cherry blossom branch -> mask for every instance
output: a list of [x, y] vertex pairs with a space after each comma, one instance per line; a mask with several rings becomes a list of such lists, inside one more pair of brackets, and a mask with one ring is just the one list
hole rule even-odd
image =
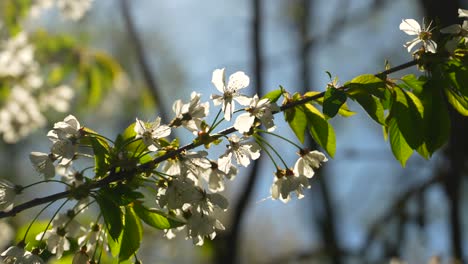
[[[126, 175], [131, 175], [135, 173], [144, 172], [155, 167], [156, 164], [174, 157], [185, 151], [193, 149], [204, 144], [203, 142], [193, 142], [174, 150], [166, 153], [146, 163], [139, 165], [132, 170], [116, 172], [112, 169], [107, 176], [81, 188], [87, 188], [91, 190], [104, 187], [111, 183], [115, 183], [124, 180]], [[13, 216], [21, 212], [30, 208], [56, 200], [66, 198], [72, 196], [72, 191], [70, 190], [65, 191], [42, 197], [33, 199], [24, 203], [18, 205], [14, 207], [8, 212], [0, 211], [0, 219]], [[309, 102], [323, 97], [325, 93], [324, 91], [313, 96], [307, 97], [300, 100], [286, 103], [280, 107], [280, 112]], [[408, 68], [417, 64], [417, 59], [397, 66], [377, 74], [375, 75], [385, 75]], [[229, 127], [211, 136], [212, 139], [215, 140], [228, 135], [237, 131], [234, 127]], [[338, 88], [343, 90], [347, 87], [343, 86]]]

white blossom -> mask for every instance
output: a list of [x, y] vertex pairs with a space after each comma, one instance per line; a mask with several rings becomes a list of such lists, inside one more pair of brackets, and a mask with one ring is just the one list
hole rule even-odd
[[183, 126], [189, 130], [189, 131], [194, 132], [201, 130], [201, 126], [203, 119], [208, 115], [209, 111], [209, 102], [201, 103], [200, 100], [200, 94], [192, 91], [190, 103], [183, 104], [181, 100], [175, 101], [173, 105], [173, 110], [176, 115], [175, 119], [171, 123], [171, 125], [176, 126]]
[[328, 160], [324, 154], [318, 151], [315, 151], [301, 150], [299, 154], [300, 158], [296, 161], [293, 172], [297, 175], [303, 175], [307, 177], [308, 178], [312, 178], [314, 174], [314, 169], [315, 169], [319, 168], [321, 163], [324, 162], [328, 161]]
[[2, 44], [0, 52], [0, 77], [17, 77], [22, 76], [27, 74], [36, 63], [34, 59], [34, 47], [28, 41], [28, 37], [25, 32], [21, 32], [16, 35]]
[[70, 248], [70, 242], [67, 238], [76, 238], [84, 232], [84, 228], [73, 218], [70, 217], [69, 214], [74, 214], [73, 212], [69, 212], [66, 214], [59, 214], [52, 222], [52, 229], [40, 233], [36, 236], [36, 240], [46, 239], [47, 248], [52, 254], [56, 254], [56, 256], [59, 260], [62, 256], [64, 251], [68, 251]]
[[464, 9], [458, 9], [458, 13], [460, 18], [468, 18], [468, 10]]
[[436, 53], [437, 45], [432, 39], [432, 32], [431, 34], [432, 29], [430, 29], [431, 23], [426, 27], [421, 28], [420, 24], [416, 20], [412, 19], [404, 19], [399, 27], [402, 31], [409, 35], [414, 35], [417, 37], [412, 40], [408, 42], [404, 45], [408, 50], [409, 53], [417, 44], [422, 43], [423, 47], [426, 52]]
[[68, 19], [75, 20], [75, 21], [81, 19], [90, 8], [93, 0], [57, 0], [57, 5], [59, 8], [63, 16]]
[[36, 170], [37, 171], [42, 174], [43, 174], [46, 179], [54, 178], [55, 174], [55, 168], [54, 163], [55, 157], [54, 159], [53, 154], [49, 154], [40, 152], [31, 152], [29, 157], [31, 162]]
[[23, 247], [16, 246], [12, 246], [10, 247], [0, 254], [0, 256], [4, 258], [5, 259], [3, 259], [5, 263], [16, 263], [17, 260], [23, 257], [26, 252]]
[[278, 170], [275, 174], [274, 181], [271, 190], [272, 199], [279, 199], [286, 204], [291, 198], [290, 192], [295, 192], [299, 200], [304, 197], [303, 192], [304, 188], [310, 188], [309, 180], [306, 176], [302, 175], [296, 175], [290, 168], [285, 170]]
[[217, 89], [222, 95], [215, 94], [211, 95], [214, 105], [218, 105], [222, 104], [222, 110], [224, 113], [224, 118], [229, 122], [235, 109], [234, 100], [243, 105], [247, 105], [249, 102], [248, 97], [245, 96], [239, 93], [239, 90], [243, 89], [249, 85], [249, 77], [245, 73], [240, 71], [235, 73], [230, 76], [226, 86], [225, 79], [225, 68], [221, 69], [216, 69], [213, 73], [212, 78], [212, 82]]
[[0, 211], [10, 211], [13, 207], [15, 198], [17, 193], [15, 185], [9, 181], [5, 179], [0, 179]]
[[215, 218], [211, 216], [201, 213], [194, 211], [191, 216], [187, 220], [187, 238], [192, 238], [194, 244], [201, 246], [204, 242], [204, 237], [209, 237], [210, 239], [214, 239], [216, 235], [216, 229], [221, 230], [225, 229], [221, 222]]
[[89, 260], [89, 256], [86, 252], [86, 247], [83, 247], [80, 251], [76, 252], [73, 258], [72, 263], [73, 264], [86, 264], [90, 263]]
[[240, 138], [236, 135], [232, 135], [229, 139], [229, 143], [228, 148], [224, 154], [218, 159], [218, 164], [220, 169], [228, 174], [231, 169], [232, 163], [232, 156], [234, 156], [237, 163], [238, 164], [246, 167], [250, 164], [250, 160], [257, 160], [260, 156], [260, 147], [256, 142], [246, 141], [246, 138]]
[[61, 85], [57, 87], [49, 90], [48, 89], [47, 93], [42, 93], [38, 99], [40, 107], [45, 110], [51, 108], [59, 112], [66, 112], [69, 110], [71, 101], [74, 96], [74, 92], [72, 88], [67, 85]]
[[258, 119], [266, 127], [268, 131], [274, 131], [275, 127], [273, 120], [274, 119], [273, 112], [279, 111], [279, 107], [275, 103], [271, 104], [269, 99], [259, 99], [258, 95], [256, 95], [250, 99], [249, 106], [246, 110], [246, 113], [240, 114], [236, 119], [234, 126], [240, 133], [247, 133], [251, 128], [254, 124], [255, 120]]
[[165, 125], [160, 125], [161, 119], [159, 116], [153, 123], [146, 123], [136, 118], [136, 122], [135, 125], [134, 130], [137, 134], [135, 138], [137, 139], [141, 138], [150, 151], [157, 151], [160, 147], [158, 140], [162, 138], [170, 135], [171, 131], [170, 127]]
[[208, 182], [208, 187], [210, 191], [215, 192], [219, 192], [223, 191], [225, 187], [224, 184], [225, 178], [232, 180], [236, 176], [238, 171], [236, 167], [233, 165], [230, 166], [227, 173], [220, 169], [217, 162], [213, 161], [210, 161], [211, 167], [202, 174], [204, 179]]

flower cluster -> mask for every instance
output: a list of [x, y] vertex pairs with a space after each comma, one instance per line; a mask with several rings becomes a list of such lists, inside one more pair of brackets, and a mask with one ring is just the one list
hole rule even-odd
[[[246, 88], [249, 78], [243, 71], [230, 75], [228, 85], [224, 84], [224, 68], [213, 72], [213, 83], [223, 95], [212, 95], [213, 105], [223, 105], [210, 125], [207, 121], [210, 102], [203, 102], [201, 94], [193, 92], [188, 103], [178, 100], [173, 104], [174, 118], [166, 126], [158, 116], [152, 123], [138, 119], [113, 141], [85, 127], [72, 115], [67, 116], [64, 120], [56, 123], [47, 135], [52, 144], [49, 152], [32, 152], [29, 157], [34, 167], [47, 181], [59, 175], [71, 193], [70, 197], [79, 201], [66, 213], [59, 213], [50, 224], [50, 228], [37, 235], [36, 240], [45, 241], [48, 250], [58, 258], [71, 249], [72, 241], [76, 241], [80, 248], [73, 258], [84, 263], [89, 260], [90, 253], [106, 243], [108, 234], [115, 240], [117, 235], [109, 230], [109, 221], [104, 214], [104, 222], [97, 221], [86, 228], [75, 218], [95, 200], [99, 206], [117, 206], [117, 214], [121, 214], [123, 207], [127, 217], [139, 217], [146, 222], [149, 214], [155, 212], [161, 216], [169, 216], [180, 224], [164, 228], [166, 237], [171, 238], [184, 228], [186, 238], [201, 246], [206, 238], [213, 239], [224, 227], [217, 217], [217, 212], [228, 210], [228, 201], [221, 193], [225, 188], [226, 181], [236, 178], [239, 166], [246, 167], [259, 158], [261, 150], [269, 147], [260, 132], [271, 133], [275, 130], [274, 115], [280, 108], [268, 99], [255, 95], [251, 97], [239, 94], [238, 90]], [[321, 163], [327, 161], [326, 157], [318, 151], [301, 150], [299, 159], [293, 169], [278, 170], [272, 188], [272, 198], [288, 201], [292, 192], [296, 192], [301, 199], [303, 189], [309, 187], [309, 180]], [[184, 147], [179, 146], [178, 140], [169, 141], [172, 130], [181, 127], [189, 130], [196, 137], [192, 144]], [[83, 172], [75, 169], [74, 163], [80, 156], [94, 159], [96, 177], [84, 177]], [[2, 208], [11, 208], [15, 193], [12, 185], [6, 182], [0, 187], [0, 199]], [[222, 155], [212, 158], [206, 150], [193, 150], [202, 144], [208, 149], [212, 143], [220, 146], [222, 140], [228, 141]], [[235, 119], [231, 132], [224, 134], [211, 132], [222, 122], [218, 118], [224, 111], [224, 120]], [[139, 189], [148, 187], [154, 191], [153, 207], [149, 208], [142, 204]], [[93, 156], [83, 152], [83, 145], [93, 150]], [[234, 100], [246, 108], [235, 111]], [[19, 259], [19, 255], [7, 252], [4, 256]], [[95, 191], [101, 187], [108, 190]], [[140, 204], [133, 210], [134, 203]]]
[[440, 30], [441, 32], [442, 33], [447, 34], [451, 34], [452, 38], [446, 43], [446, 48], [449, 52], [453, 52], [457, 46], [460, 41], [463, 40], [465, 45], [468, 45], [468, 20], [466, 20], [467, 17], [468, 19], [468, 10], [463, 9], [459, 9], [458, 12], [460, 18], [466, 18], [461, 25], [457, 24], [451, 25]]
[[48, 132], [48, 138], [53, 144], [49, 153], [37, 152], [32, 152], [30, 155], [30, 159], [35, 169], [47, 179], [53, 178], [56, 174], [56, 166], [54, 163], [58, 160], [58, 164], [63, 170], [63, 176], [66, 178], [69, 173], [67, 169], [72, 165], [73, 160], [77, 158], [78, 147], [81, 139], [83, 137], [84, 133], [81, 128], [79, 121], [73, 116], [69, 115], [62, 121], [55, 124], [54, 129]]
[[58, 7], [63, 17], [71, 20], [76, 21], [82, 18], [91, 7], [93, 0], [33, 0], [33, 4], [31, 8], [30, 13], [32, 17], [36, 17], [40, 15], [44, 10], [51, 8], [55, 5]]
[[15, 36], [3, 42], [0, 47], [0, 81], [5, 83], [11, 89], [5, 99], [5, 103], [0, 105], [0, 133], [5, 141], [11, 143], [16, 142], [30, 133], [34, 130], [45, 125], [46, 123], [45, 113], [50, 110], [55, 110], [59, 112], [64, 112], [69, 110], [70, 102], [74, 95], [73, 89], [66, 85], [59, 85], [58, 87], [43, 89], [44, 83], [39, 71], [39, 66], [37, 62], [34, 58], [34, 47], [28, 40], [28, 35], [24, 32], [20, 32]]

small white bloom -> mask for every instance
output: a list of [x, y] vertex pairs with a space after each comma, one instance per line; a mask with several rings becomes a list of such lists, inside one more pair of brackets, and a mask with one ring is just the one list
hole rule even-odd
[[62, 14], [65, 18], [70, 19], [75, 21], [81, 19], [90, 8], [93, 0], [57, 0], [57, 5], [59, 8]]
[[208, 183], [208, 187], [210, 191], [215, 192], [219, 192], [223, 191], [225, 186], [224, 185], [225, 178], [232, 180], [236, 176], [238, 171], [236, 167], [233, 165], [229, 168], [228, 173], [225, 172], [220, 169], [217, 162], [213, 161], [210, 161], [212, 167], [205, 171], [204, 175], [203, 173], [203, 177]]
[[89, 256], [86, 252], [86, 247], [85, 247], [80, 250], [81, 251], [76, 252], [73, 258], [72, 263], [73, 264], [86, 264], [90, 263], [89, 260]]
[[90, 227], [86, 232], [86, 234], [78, 238], [78, 243], [81, 247], [85, 246], [88, 248], [94, 248], [96, 247], [98, 243], [102, 243], [103, 241], [103, 233], [99, 224], [95, 224], [91, 223]]
[[171, 122], [171, 126], [177, 127], [181, 125], [188, 129], [189, 131], [194, 132], [201, 130], [201, 126], [203, 119], [208, 115], [209, 111], [209, 102], [200, 103], [200, 94], [192, 91], [190, 103], [183, 104], [181, 100], [177, 100], [173, 105], [173, 110], [176, 115], [175, 119]]
[[39, 173], [43, 174], [46, 179], [54, 178], [55, 174], [55, 168], [54, 163], [53, 165], [55, 159], [53, 156], [53, 154], [49, 154], [40, 152], [31, 152], [29, 157], [34, 167]]
[[462, 17], [468, 18], [468, 10], [464, 9], [458, 9], [458, 13], [460, 18], [464, 18]]
[[314, 151], [302, 150], [299, 152], [300, 157], [296, 162], [294, 168], [294, 173], [297, 175], [303, 175], [307, 177], [308, 178], [312, 178], [314, 174], [314, 170], [312, 169], [316, 169], [319, 168], [321, 163], [324, 162], [328, 161], [328, 160], [324, 154], [318, 151]]
[[45, 264], [44, 260], [43, 260], [37, 255], [30, 252], [25, 252], [25, 253], [22, 258], [17, 259], [16, 263], [29, 264]]
[[402, 31], [409, 35], [416, 35], [416, 38], [408, 42], [404, 45], [408, 50], [409, 53], [417, 44], [422, 43], [423, 47], [426, 52], [436, 53], [437, 46], [436, 42], [431, 39], [432, 35], [430, 27], [431, 27], [431, 24], [424, 28], [421, 28], [420, 24], [416, 20], [412, 19], [403, 19], [399, 27]]
[[4, 259], [3, 259], [5, 263], [17, 263], [16, 261], [21, 258], [23, 257], [26, 252], [23, 247], [16, 246], [12, 246], [10, 247], [0, 254], [1, 257], [4, 257]]
[[215, 218], [211, 216], [201, 213], [194, 211], [191, 216], [187, 220], [187, 237], [192, 239], [194, 244], [199, 246], [203, 245], [205, 236], [211, 238], [209, 239], [214, 239], [216, 235], [216, 229], [221, 230], [225, 229], [221, 222]]
[[248, 86], [250, 79], [245, 73], [240, 71], [233, 74], [229, 77], [228, 85], [225, 84], [225, 68], [222, 69], [216, 69], [213, 73], [212, 78], [212, 82], [217, 89], [219, 91], [223, 93], [222, 95], [217, 95], [215, 94], [211, 95], [214, 105], [218, 105], [222, 104], [222, 110], [224, 113], [224, 118], [229, 122], [235, 109], [234, 100], [243, 105], [247, 105], [249, 102], [249, 98], [239, 93], [239, 89], [240, 90]]
[[136, 122], [135, 125], [134, 130], [137, 134], [135, 138], [137, 139], [141, 138], [150, 151], [157, 151], [160, 147], [158, 140], [161, 138], [169, 136], [171, 132], [170, 126], [162, 125], [160, 123], [162, 118], [158, 117], [153, 123], [146, 123], [136, 118]]
[[46, 239], [47, 248], [52, 254], [56, 254], [56, 256], [59, 260], [62, 256], [64, 251], [68, 251], [70, 248], [70, 243], [69, 241], [62, 232], [62, 230], [61, 230], [51, 229], [53, 230], [48, 230], [44, 232], [40, 233], [36, 236], [36, 240], [40, 240], [43, 235], [43, 239]]
[[234, 126], [240, 133], [247, 133], [251, 128], [254, 124], [255, 120], [258, 119], [266, 127], [268, 131], [274, 131], [275, 127], [273, 120], [274, 119], [273, 112], [279, 111], [279, 107], [275, 104], [270, 103], [269, 99], [259, 99], [258, 95], [256, 95], [250, 99], [249, 106], [246, 110], [246, 112], [238, 116], [235, 121]]
[[250, 160], [257, 160], [260, 156], [260, 146], [256, 142], [252, 142], [246, 141], [246, 138], [240, 138], [236, 135], [232, 135], [229, 139], [230, 145], [229, 143], [228, 148], [224, 154], [218, 159], [218, 163], [220, 170], [225, 171], [223, 172], [227, 173], [231, 170], [232, 162], [232, 156], [234, 156], [236, 160], [237, 164], [247, 167], [250, 163]]
[[14, 200], [16, 196], [16, 186], [12, 183], [9, 181], [5, 179], [0, 179], [0, 211], [9, 211], [13, 208], [14, 202]]
[[50, 140], [53, 142], [60, 140], [68, 139], [69, 140], [74, 141], [78, 140], [81, 136], [81, 127], [80, 123], [76, 118], [76, 117], [72, 115], [68, 115], [64, 120], [59, 122], [55, 123], [52, 131], [51, 132], [50, 130], [48, 135]]
[[311, 188], [309, 183], [308, 178], [303, 175], [295, 175], [293, 171], [289, 169], [285, 170], [278, 170], [275, 174], [274, 182], [271, 188], [271, 194], [273, 200], [280, 199], [282, 202], [287, 203], [291, 197], [290, 193], [294, 191], [299, 199], [304, 198], [303, 192], [304, 188]]
[[168, 188], [158, 188], [157, 201], [158, 205], [161, 207], [167, 206], [168, 209], [182, 209], [183, 205], [190, 204], [196, 200], [200, 193], [198, 188], [192, 180], [188, 179], [182, 179], [177, 177], [172, 180], [168, 182]]

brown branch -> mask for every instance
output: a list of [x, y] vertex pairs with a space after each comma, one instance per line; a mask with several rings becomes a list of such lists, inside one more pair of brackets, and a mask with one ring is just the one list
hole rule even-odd
[[165, 104], [163, 100], [161, 100], [162, 96], [162, 92], [154, 75], [151, 71], [150, 65], [146, 58], [145, 50], [141, 39], [134, 24], [130, 11], [130, 7], [129, 3], [131, 0], [120, 0], [122, 15], [124, 19], [125, 25], [131, 40], [133, 40], [135, 51], [137, 56], [137, 60], [141, 69], [143, 77], [145, 81], [149, 91], [154, 101], [159, 108], [160, 112], [161, 119], [163, 123], [168, 123], [170, 120], [168, 115], [166, 111], [168, 109]]
[[[61, 198], [67, 197], [72, 193], [69, 191], [65, 191], [63, 192], [54, 194], [40, 198], [34, 199], [16, 206], [9, 212], [4, 212], [0, 211], [0, 219], [3, 218], [13, 216], [22, 211], [39, 205], [53, 201], [58, 197]], [[199, 146], [203, 145], [203, 143], [199, 142], [197, 143], [191, 143], [181, 147], [176, 150], [170, 151], [146, 163], [138, 165], [135, 169], [134, 173], [147, 171], [148, 169], [152, 168], [159, 163], [180, 154], [184, 151], [193, 149]], [[117, 173], [110, 171], [108, 176], [95, 182], [90, 185], [90, 189], [101, 188], [111, 183], [121, 181], [122, 179], [122, 173]], [[324, 96], [324, 92], [296, 101], [284, 104], [280, 109], [283, 111], [291, 108], [320, 98]], [[223, 130], [212, 136], [213, 139], [217, 139], [230, 134], [236, 131], [235, 127], [230, 127]], [[409, 63], [405, 63], [406, 67], [405, 68], [409, 67]]]

